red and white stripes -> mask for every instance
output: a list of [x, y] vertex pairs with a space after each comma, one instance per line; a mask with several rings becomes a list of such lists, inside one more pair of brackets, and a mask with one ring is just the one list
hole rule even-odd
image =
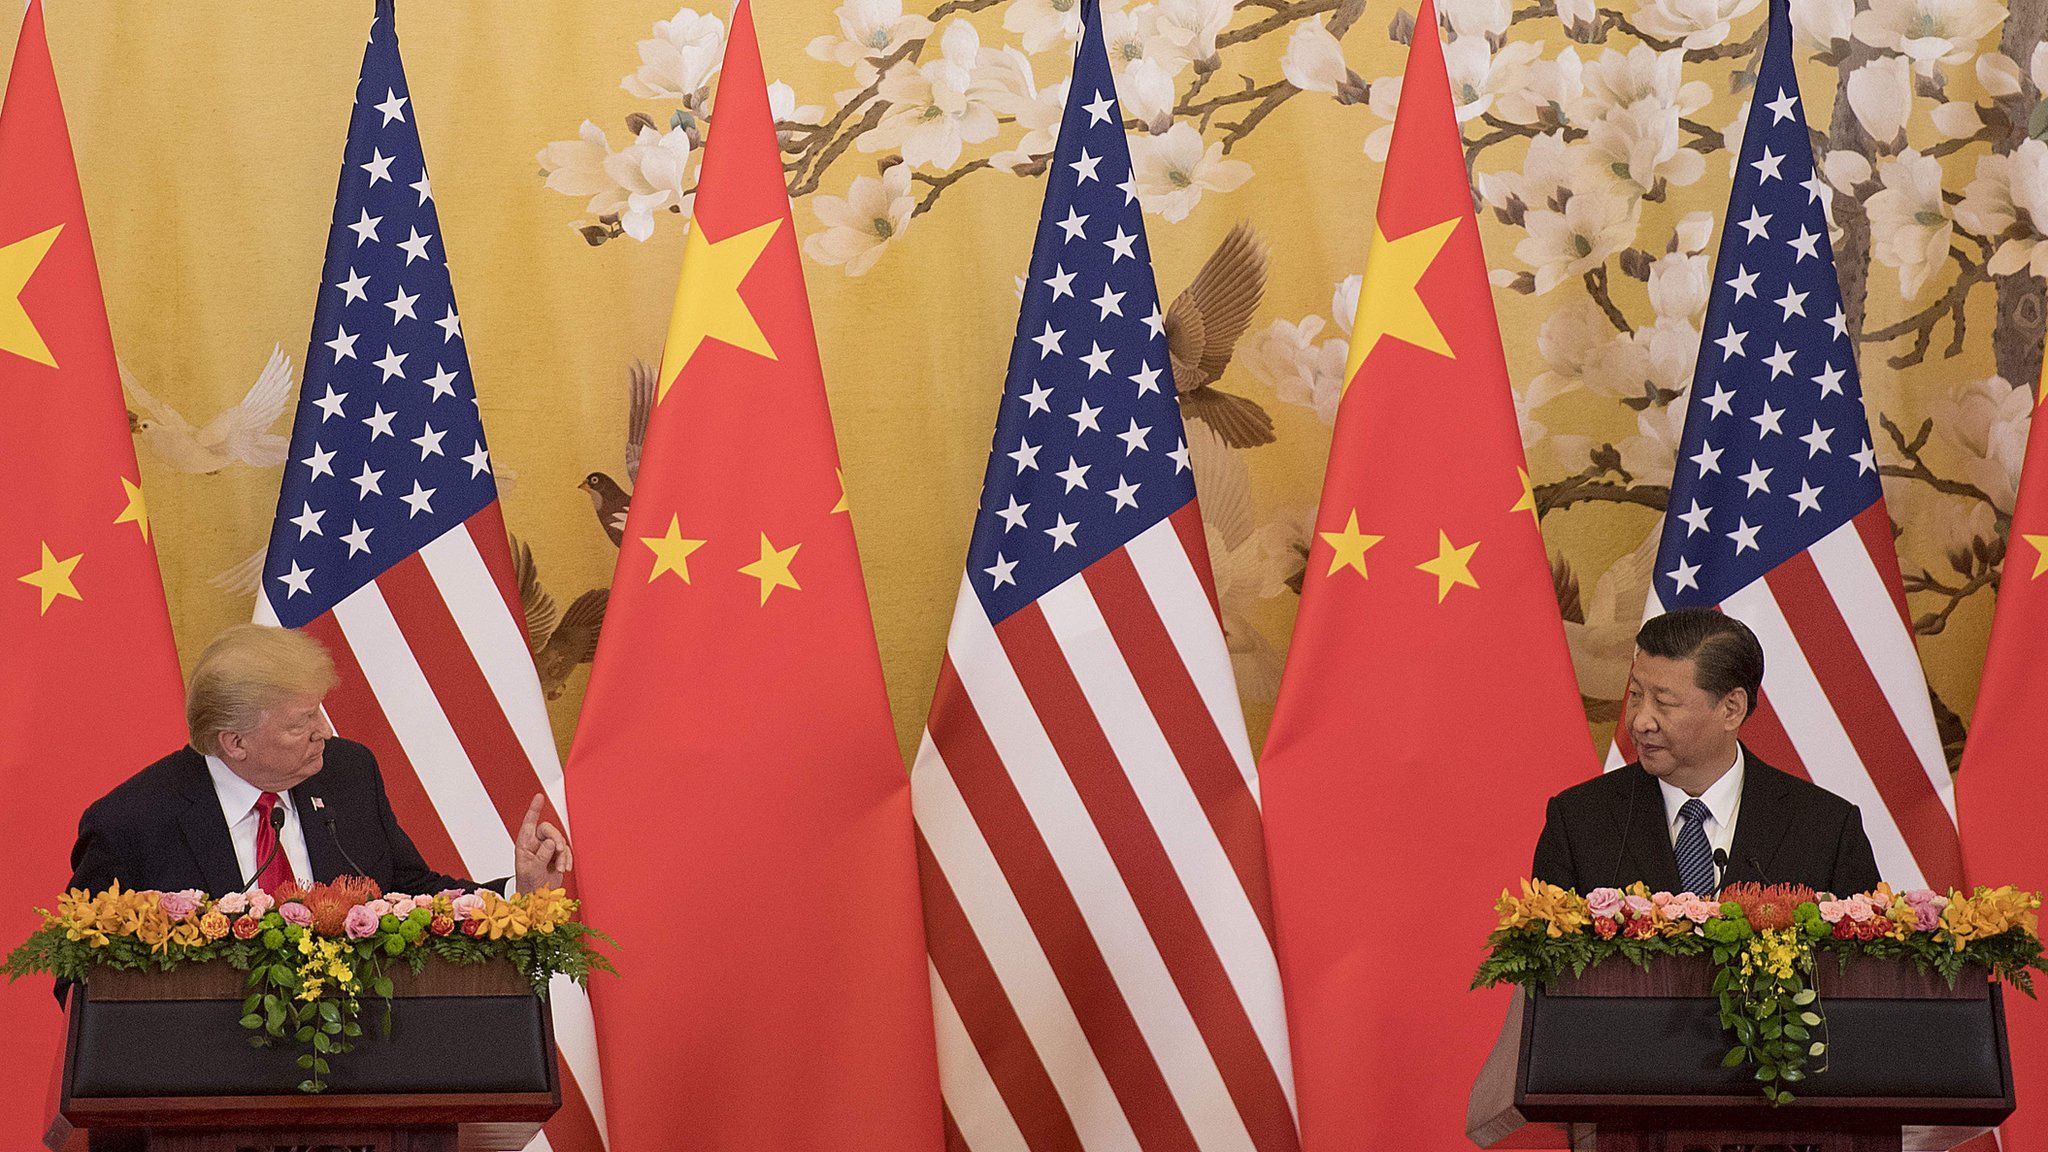
[[[406, 558], [305, 626], [333, 655], [341, 682], [325, 702], [334, 730], [369, 747], [378, 761], [394, 811], [427, 860], [485, 880], [511, 871], [514, 834], [535, 791], [546, 793], [553, 820], [568, 831], [560, 765], [542, 693], [515, 604], [492, 574], [476, 533], [504, 533], [494, 505]], [[594, 1028], [588, 998], [571, 980], [556, 978], [549, 996], [563, 1065], [564, 1107], [529, 1147], [537, 1152], [603, 1152], [605, 1141]], [[257, 621], [276, 624], [276, 616], [266, 595], [257, 601]]]
[[1251, 758], [1217, 615], [1173, 521], [1163, 522], [997, 625], [963, 580], [931, 717], [912, 773], [945, 1095], [952, 1135], [974, 1150], [1234, 1150], [1280, 1152], [1296, 1147], [1291, 1079]]

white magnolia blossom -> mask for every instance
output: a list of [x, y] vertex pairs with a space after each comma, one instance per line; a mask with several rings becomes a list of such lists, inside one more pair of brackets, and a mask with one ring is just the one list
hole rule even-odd
[[1336, 328], [1348, 341], [1359, 309], [1363, 278], [1361, 274], [1352, 274], [1337, 283], [1333, 289], [1331, 315]]
[[1912, 67], [1906, 57], [1887, 55], [1859, 66], [1846, 81], [1846, 95], [1859, 124], [1881, 146], [1894, 146], [1902, 134], [1913, 107], [1914, 83]]
[[2002, 377], [1996, 376], [1956, 384], [1929, 406], [1937, 436], [1960, 457], [1963, 477], [1988, 495], [2000, 512], [2012, 511], [2024, 457], [2035, 397], [2031, 387], [2014, 387]]
[[1461, 39], [1469, 37], [1503, 37], [1509, 28], [1513, 14], [1511, 0], [1444, 0], [1438, 7], [1438, 12], [1454, 38]]
[[1478, 36], [1458, 38], [1445, 45], [1444, 54], [1457, 117], [1461, 123], [1478, 117], [1486, 112], [1500, 93], [1521, 90], [1525, 85], [1529, 67], [1540, 55], [1541, 45], [1534, 42], [1517, 42], [1504, 45], [1498, 53], [1492, 52], [1488, 40]]
[[931, 166], [946, 170], [956, 163], [965, 144], [982, 142], [994, 136], [999, 128], [996, 112], [988, 105], [988, 93], [975, 84], [975, 70], [982, 54], [978, 32], [965, 20], [953, 20], [940, 37], [941, 54], [914, 67], [898, 66], [882, 78], [879, 94], [890, 106], [876, 127], [861, 135], [855, 143], [864, 152], [899, 150], [905, 162], [914, 167]]
[[1311, 409], [1324, 424], [1333, 424], [1345, 382], [1343, 376], [1349, 344], [1345, 337], [1319, 338], [1328, 324], [1323, 316], [1310, 315], [1295, 323], [1276, 318], [1266, 330], [1249, 335], [1235, 357], [1256, 381], [1272, 390], [1280, 401]]
[[1898, 156], [1881, 161], [1876, 172], [1883, 187], [1866, 200], [1872, 236], [1872, 252], [1879, 262], [1899, 270], [1902, 294], [1909, 299], [1917, 296], [1933, 273], [1946, 264], [1953, 228], [1941, 190], [1942, 170], [1938, 158], [1909, 149]]
[[822, 107], [814, 105], [798, 106], [796, 92], [792, 86], [782, 81], [775, 81], [768, 84], [767, 89], [771, 118], [778, 122], [791, 122], [807, 124], [819, 123], [826, 117]]
[[1569, 34], [1576, 38], [1593, 25], [1598, 17], [1597, 0], [1554, 0], [1556, 15]]
[[[2007, 275], [2024, 270], [2035, 276], [2048, 275], [2048, 238], [2043, 235], [2044, 222], [2048, 222], [2048, 144], [2038, 139], [2027, 139], [2010, 155], [1991, 154], [1979, 157], [1974, 175], [1956, 209], [1956, 219], [1979, 236], [2000, 239], [1987, 268], [1993, 275]], [[2018, 234], [2006, 236], [2010, 229]]]
[[1588, 144], [1613, 172], [1624, 177], [1639, 195], [1654, 193], [1659, 182], [1683, 186], [1697, 181], [1705, 170], [1704, 155], [1682, 145], [1677, 117], [1660, 108], [1647, 106], [1615, 111], [1595, 122], [1589, 130]]
[[1654, 260], [1650, 266], [1647, 293], [1654, 312], [1658, 317], [1689, 320], [1701, 313], [1707, 304], [1711, 289], [1711, 261], [1704, 252], [1683, 250], [1666, 253]]
[[1236, 0], [1158, 0], [1154, 15], [1156, 34], [1182, 58], [1200, 65], [1213, 65], [1217, 54], [1216, 39], [1228, 26], [1234, 16]]
[[624, 194], [623, 208], [618, 209], [622, 231], [635, 240], [645, 241], [653, 234], [655, 212], [673, 211], [687, 216], [693, 207], [691, 168], [693, 150], [688, 132], [678, 127], [663, 132], [648, 126], [642, 127], [632, 145], [605, 158], [603, 167]]
[[1169, 76], [1177, 76], [1189, 63], [1159, 31], [1157, 4], [1145, 3], [1126, 10], [1112, 8], [1105, 4], [1102, 16], [1106, 50], [1113, 71], [1120, 73], [1127, 66], [1140, 60], [1151, 60]]
[[[1494, 207], [1512, 211], [1518, 206], [1527, 209], [1560, 208], [1568, 191], [1580, 181], [1592, 178], [1589, 152], [1584, 146], [1567, 143], [1562, 132], [1550, 132], [1531, 138], [1521, 171], [1480, 172], [1477, 178], [1478, 191], [1485, 202]], [[1376, 96], [1381, 82], [1372, 85]]]
[[1935, 107], [1929, 115], [1938, 131], [1950, 139], [1963, 139], [1975, 135], [1983, 123], [1975, 104], [1959, 101], [1950, 101]]
[[1364, 141], [1364, 153], [1375, 162], [1385, 162], [1390, 147], [1394, 121], [1397, 117], [1403, 77], [1397, 75], [1373, 80], [1368, 86], [1367, 108], [1383, 122]]
[[[1601, 309], [1590, 298], [1580, 295], [1568, 297], [1548, 314], [1538, 328], [1536, 344], [1547, 368], [1532, 379], [1525, 390], [1524, 400], [1532, 409], [1587, 385], [1597, 360], [1605, 356], [1618, 333]], [[1623, 389], [1622, 396], [1637, 394]]]
[[1684, 396], [1663, 405], [1654, 405], [1637, 415], [1637, 433], [1625, 439], [1618, 446], [1623, 468], [1631, 474], [1637, 483], [1668, 484], [1674, 473], [1682, 437], [1687, 404]]
[[2048, 91], [2048, 41], [2036, 45], [2030, 57], [2029, 74], [2037, 89]]
[[1125, 115], [1139, 122], [1149, 132], [1156, 134], [1166, 130], [1172, 125], [1172, 113], [1177, 100], [1175, 82], [1166, 67], [1152, 56], [1133, 61], [1115, 76], [1118, 100]]
[[1007, 31], [1021, 34], [1024, 51], [1034, 54], [1043, 51], [1062, 41], [1078, 41], [1081, 30], [1081, 5], [1079, 0], [1007, 0], [1004, 6], [1003, 28]]
[[1731, 175], [1739, 165], [1742, 147], [1753, 101], [1745, 99], [1737, 111], [1733, 120], [1723, 127], [1722, 134]]
[[1561, 210], [1531, 208], [1524, 220], [1527, 236], [1515, 246], [1515, 255], [1533, 270], [1537, 294], [1547, 293], [1564, 281], [1577, 278], [1623, 250], [1633, 241], [1638, 223], [1640, 202], [1610, 182], [1590, 181], [1572, 191]]
[[1608, 49], [1584, 67], [1583, 97], [1574, 121], [1589, 124], [1589, 143], [1611, 171], [1623, 176], [1642, 193], [1652, 193], [1660, 180], [1679, 187], [1696, 182], [1705, 170], [1703, 154], [1683, 146], [1679, 121], [1704, 107], [1712, 98], [1711, 88], [1702, 81], [1683, 81], [1684, 52], [1676, 50], [1661, 53], [1640, 44], [1626, 53]]
[[827, 230], [806, 237], [803, 247], [808, 256], [825, 265], [844, 266], [847, 276], [861, 276], [879, 260], [887, 244], [901, 234], [911, 221], [916, 202], [911, 193], [911, 169], [908, 164], [895, 164], [878, 177], [856, 177], [844, 198], [820, 194], [811, 198], [812, 208]]
[[1713, 213], [1706, 211], [1696, 211], [1687, 214], [1679, 220], [1674, 229], [1673, 241], [1677, 250], [1689, 253], [1700, 253], [1705, 251], [1713, 238], [1716, 220]]
[[[1885, 497], [1895, 523], [1903, 528], [1902, 550], [1916, 557], [1969, 556], [1979, 542], [1999, 539], [1993, 505], [1976, 498], [1949, 494], [1922, 483], [1887, 483]], [[1889, 447], [1882, 441], [1881, 450]]]
[[1011, 117], [1024, 132], [1011, 148], [991, 156], [992, 166], [1011, 172], [1052, 154], [1065, 108], [1069, 79], [1042, 90], [1036, 86], [1030, 59], [1016, 48], [1007, 46], [997, 52], [983, 52], [975, 73], [976, 88], [985, 94], [988, 104], [999, 116]]
[[1803, 46], [1815, 51], [1827, 51], [1835, 42], [1850, 39], [1855, 9], [1854, 0], [1790, 0], [1790, 21], [1797, 41]]
[[1911, 61], [1914, 69], [1923, 76], [1933, 76], [1937, 65], [1956, 65], [1968, 62], [1983, 36], [1999, 25], [2006, 16], [2006, 6], [1998, 0], [1874, 0], [1853, 18], [1854, 38], [1873, 47], [1898, 52]]
[[933, 30], [933, 24], [923, 16], [904, 12], [901, 0], [845, 0], [834, 11], [840, 34], [815, 37], [806, 48], [813, 58], [856, 69], [856, 80], [862, 85], [871, 83], [875, 75], [876, 62], [898, 51], [906, 42], [928, 36]]
[[1337, 95], [1341, 92], [1363, 93], [1363, 83], [1350, 69], [1344, 57], [1341, 44], [1322, 21], [1311, 19], [1301, 22], [1290, 37], [1281, 61], [1282, 75], [1301, 90]]
[[2023, 75], [2018, 64], [2001, 52], [1992, 51], [1978, 56], [1975, 65], [1976, 74], [1987, 95], [1997, 98], [2015, 95], [2021, 91]]
[[1575, 123], [1575, 115], [1586, 110], [1583, 62], [1575, 48], [1567, 47], [1551, 60], [1536, 59], [1528, 63], [1517, 86], [1497, 91], [1491, 111], [1495, 117], [1512, 124], [1527, 125], [1542, 123], [1570, 125]]
[[725, 40], [725, 25], [716, 15], [700, 14], [684, 6], [669, 20], [655, 21], [652, 38], [637, 42], [641, 66], [621, 81], [621, 88], [643, 99], [701, 101], [721, 66]]
[[1835, 189], [1846, 195], [1859, 195], [1858, 188], [1873, 177], [1874, 171], [1869, 159], [1859, 151], [1844, 148], [1830, 151], [1822, 158], [1821, 173]]
[[1704, 49], [1723, 44], [1730, 36], [1732, 23], [1742, 18], [1759, 6], [1763, 0], [1644, 0], [1635, 17], [1634, 24], [1645, 33], [1660, 40], [1680, 41], [1685, 49]]
[[582, 123], [578, 140], [551, 142], [538, 151], [537, 159], [549, 189], [570, 196], [590, 197], [585, 210], [595, 215], [605, 215], [621, 210], [624, 205], [625, 194], [604, 167], [611, 150], [606, 135], [594, 122], [586, 120]]
[[1165, 134], [1136, 136], [1130, 140], [1133, 184], [1143, 210], [1157, 213], [1172, 224], [1185, 218], [1206, 191], [1229, 192], [1240, 186], [1254, 174], [1249, 163], [1224, 158], [1221, 142], [1205, 142], [1199, 131], [1189, 123], [1177, 122]]

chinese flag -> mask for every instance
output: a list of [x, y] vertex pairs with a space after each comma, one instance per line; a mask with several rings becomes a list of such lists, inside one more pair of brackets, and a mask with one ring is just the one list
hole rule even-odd
[[937, 1151], [944, 1141], [907, 776], [893, 732], [825, 394], [788, 196], [748, 3], [736, 6], [665, 353], [600, 645], [566, 774], [587, 916], [617, 938], [619, 976], [591, 980], [612, 1148]]
[[[2048, 859], [2043, 856], [2043, 829], [2048, 826], [2048, 778], [2044, 778], [2044, 701], [2048, 701], [2048, 418], [2048, 375], [2034, 392], [2036, 401], [1980, 688], [1957, 781], [1958, 816], [1968, 883], [1995, 886], [2009, 884], [2036, 891], [2048, 887]], [[2001, 1129], [2007, 1149], [2048, 1148], [2048, 1038], [2048, 1004], [2016, 993], [2005, 997], [2014, 1079], [2020, 1086], [2018, 1111]]]
[[1351, 340], [1352, 377], [1339, 408], [1294, 637], [1260, 772], [1281, 966], [1289, 1019], [1304, 1152], [1397, 1148], [1423, 1152], [1462, 1152], [1468, 1090], [1503, 1022], [1508, 993], [1468, 993], [1500, 891], [1527, 874], [1548, 795], [1591, 776], [1596, 765], [1538, 528], [1432, 3], [1418, 17]]
[[[84, 807], [132, 773], [184, 743], [181, 679], [78, 179], [37, 2], [27, 7], [0, 117], [0, 510], [0, 768], [0, 841], [9, 847], [7, 896], [0, 908], [0, 953], [15, 947], [39, 924], [33, 906], [53, 907], [69, 876], [68, 853]], [[0, 1148], [36, 1148], [49, 1117], [48, 1085], [62, 1045], [62, 1017], [47, 979], [28, 979], [0, 986]]]

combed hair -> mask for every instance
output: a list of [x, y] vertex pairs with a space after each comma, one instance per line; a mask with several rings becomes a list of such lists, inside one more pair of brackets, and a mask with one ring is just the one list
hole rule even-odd
[[1764, 652], [1758, 639], [1748, 626], [1731, 616], [1711, 608], [1687, 608], [1668, 612], [1644, 623], [1636, 636], [1636, 648], [1645, 654], [1670, 659], [1692, 659], [1696, 665], [1694, 685], [1718, 699], [1737, 687], [1744, 689], [1747, 697], [1745, 719], [1756, 709], [1764, 673]]
[[261, 721], [263, 713], [291, 696], [307, 693], [324, 695], [339, 682], [330, 655], [317, 639], [301, 631], [250, 623], [233, 626], [219, 633], [202, 653], [188, 680], [186, 713], [191, 746], [203, 755], [218, 755], [220, 733], [248, 731]]

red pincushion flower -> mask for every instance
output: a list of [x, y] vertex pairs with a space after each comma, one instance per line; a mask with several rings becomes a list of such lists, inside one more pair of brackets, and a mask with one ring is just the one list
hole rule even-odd
[[1741, 906], [1752, 928], [1760, 932], [1786, 929], [1794, 925], [1794, 911], [1800, 904], [1816, 900], [1815, 890], [1807, 886], [1787, 884], [1759, 885], [1752, 882], [1727, 886], [1721, 895], [1722, 901], [1733, 901]]
[[1593, 926], [1597, 935], [1604, 940], [1613, 938], [1618, 930], [1617, 921], [1611, 917], [1598, 917], [1593, 922]]
[[1857, 938], [1856, 924], [1845, 916], [1832, 926], [1832, 937], [1839, 940], [1847, 940]]

